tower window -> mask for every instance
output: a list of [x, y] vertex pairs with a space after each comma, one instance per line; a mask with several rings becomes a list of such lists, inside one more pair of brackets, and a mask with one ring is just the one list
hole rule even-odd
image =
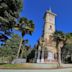
[[50, 24], [50, 28], [52, 31], [52, 26]]

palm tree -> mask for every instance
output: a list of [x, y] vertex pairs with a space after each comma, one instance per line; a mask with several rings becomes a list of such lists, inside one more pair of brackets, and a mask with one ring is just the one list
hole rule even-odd
[[56, 31], [53, 35], [54, 39], [52, 39], [56, 42], [56, 46], [58, 54], [58, 64], [59, 66], [58, 67], [62, 66], [61, 65], [61, 47], [62, 47], [65, 40], [65, 36], [63, 32], [59, 31]]
[[22, 58], [25, 51], [26, 55], [29, 47], [24, 44], [28, 43], [28, 40], [23, 40], [23, 42], [24, 46], [22, 48], [21, 46], [21, 51], [20, 58]]
[[71, 41], [72, 39], [72, 33], [66, 33], [65, 37], [66, 35], [66, 43], [72, 43]]
[[34, 24], [32, 20], [28, 20], [27, 18], [22, 17], [21, 19], [20, 17], [19, 24], [16, 24], [18, 25], [14, 28], [17, 28], [22, 34], [22, 38], [20, 42], [19, 47], [17, 54], [17, 59], [19, 56], [19, 55], [23, 41], [23, 38], [25, 34], [30, 34], [31, 35], [34, 29]]

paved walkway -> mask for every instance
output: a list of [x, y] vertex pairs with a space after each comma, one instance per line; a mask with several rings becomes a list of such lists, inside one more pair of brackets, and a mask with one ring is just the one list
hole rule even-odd
[[38, 69], [34, 70], [36, 69], [31, 70], [33, 69], [23, 70], [11, 70], [3, 69], [5, 70], [0, 69], [0, 72], [72, 72], [72, 68], [66, 68], [62, 69], [54, 69], [50, 70], [52, 69], [47, 70], [49, 69], [42, 70], [44, 69], [40, 70], [41, 69], [37, 70]]

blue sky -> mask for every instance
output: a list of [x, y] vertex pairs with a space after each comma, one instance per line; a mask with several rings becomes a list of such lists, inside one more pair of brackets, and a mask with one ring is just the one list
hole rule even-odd
[[22, 17], [23, 16], [29, 19], [32, 19], [33, 20], [35, 25], [35, 29], [32, 35], [33, 36], [27, 35], [23, 38], [30, 40], [29, 41], [29, 46], [30, 44], [32, 48], [34, 45], [34, 43], [35, 45], [40, 37], [41, 37], [43, 29], [44, 23], [43, 16], [46, 10], [50, 8], [51, 8], [53, 12], [57, 14], [55, 26], [57, 30], [60, 30], [66, 33], [67, 32], [72, 32], [72, 8], [71, 10], [72, 4], [72, 0], [24, 0], [23, 3], [23, 9], [20, 15]]

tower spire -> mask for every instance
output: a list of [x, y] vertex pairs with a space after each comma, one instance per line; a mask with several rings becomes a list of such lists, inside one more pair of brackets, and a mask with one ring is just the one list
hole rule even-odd
[[52, 12], [51, 6], [49, 9], [49, 12]]

